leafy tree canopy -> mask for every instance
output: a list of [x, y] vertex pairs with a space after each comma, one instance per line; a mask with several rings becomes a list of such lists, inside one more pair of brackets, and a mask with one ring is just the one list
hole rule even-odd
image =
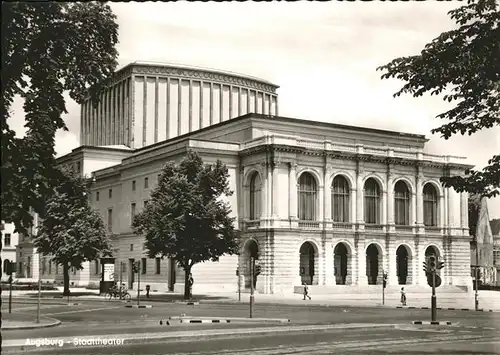
[[[233, 223], [234, 219], [229, 216], [231, 211], [228, 202], [223, 201], [223, 196], [231, 196], [231, 192], [228, 184], [229, 173], [225, 165], [220, 160], [213, 165], [204, 164], [200, 156], [193, 151], [189, 151], [179, 165], [171, 161], [165, 165], [160, 176], [158, 186], [152, 191], [150, 200], [143, 212], [135, 216], [133, 223], [134, 232], [139, 235], [144, 235], [146, 240], [145, 245], [151, 258], [159, 255], [174, 259], [186, 272], [186, 280], [193, 265], [206, 261], [218, 261], [220, 256], [226, 254], [230, 255], [238, 252], [239, 243]], [[187, 282], [184, 296], [188, 295]]]
[[54, 262], [60, 265], [68, 265], [77, 269], [82, 269], [82, 262], [96, 259], [101, 256], [111, 255], [112, 251], [109, 236], [101, 216], [98, 212], [91, 207], [89, 199], [90, 193], [88, 181], [69, 169], [61, 169], [62, 177], [53, 194], [46, 202], [44, 213], [41, 217], [41, 224], [34, 239], [34, 244], [42, 255], [51, 255]]
[[[80, 104], [89, 93], [95, 101], [116, 67], [118, 32], [115, 16], [107, 4], [96, 2], [2, 2], [2, 36], [3, 40], [2, 63], [2, 117], [1, 121], [2, 141], [1, 193], [2, 219], [14, 223], [18, 231], [23, 232], [32, 224], [31, 209], [38, 213], [42, 211], [45, 199], [49, 196], [59, 173], [55, 168], [55, 134], [58, 129], [67, 129], [61, 115], [67, 112], [63, 92], [69, 92], [69, 96]], [[18, 94], [23, 100], [27, 132], [24, 138], [16, 138], [15, 133], [9, 126], [10, 108], [13, 100]]]
[[[457, 133], [470, 135], [482, 129], [500, 126], [500, 4], [497, 0], [469, 0], [467, 4], [449, 12], [450, 17], [456, 22], [458, 28], [443, 33], [425, 46], [420, 55], [398, 58], [377, 69], [385, 71], [381, 79], [396, 78], [405, 82], [404, 86], [394, 94], [395, 98], [406, 92], [417, 97], [429, 92], [432, 96], [444, 93], [443, 100], [456, 103], [455, 107], [436, 116], [449, 122], [437, 128], [433, 129], [431, 133], [440, 133], [445, 140]], [[459, 192], [466, 191], [488, 197], [494, 197], [500, 193], [500, 155], [495, 155], [489, 160], [488, 165], [482, 170], [468, 170], [465, 176], [454, 176], [444, 177], [440, 180], [447, 187], [452, 187]]]

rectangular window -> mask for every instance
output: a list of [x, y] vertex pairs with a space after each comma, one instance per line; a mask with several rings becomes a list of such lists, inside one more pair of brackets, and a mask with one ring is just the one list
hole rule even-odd
[[147, 266], [147, 260], [146, 258], [142, 258], [141, 261], [142, 262], [141, 269], [142, 274], [146, 274]]
[[112, 189], [109, 189], [108, 194], [108, 196], [111, 200], [112, 196]]
[[81, 164], [82, 163], [78, 162], [76, 164], [76, 169], [77, 173], [80, 173], [81, 171]]
[[134, 218], [136, 214], [136, 203], [131, 203], [131, 225], [133, 222]]
[[158, 276], [160, 274], [161, 268], [161, 258], [157, 257], [155, 260], [156, 265], [155, 272]]
[[53, 261], [49, 260], [48, 265], [48, 274], [52, 274], [52, 262]]
[[146, 208], [147, 204], [148, 204], [148, 200], [145, 200], [144, 203], [143, 207]]
[[10, 246], [11, 244], [11, 235], [10, 233], [6, 233], [4, 236], [4, 246]]
[[136, 191], [136, 182], [134, 179], [132, 182], [132, 191]]
[[145, 179], [144, 177], [144, 187], [146, 190], [149, 186], [149, 183], [148, 178], [147, 176]]
[[108, 228], [108, 232], [112, 232], [112, 227], [113, 211], [111, 207], [109, 210], [108, 208], [107, 224]]
[[133, 251], [134, 247], [133, 249], [133, 244], [130, 244], [130, 251]]
[[96, 259], [94, 263], [95, 265], [95, 272], [94, 270], [95, 275], [99, 275], [100, 271], [99, 273], [99, 259]]
[[96, 194], [96, 201], [99, 201], [100, 195], [99, 191], [97, 191]]
[[55, 264], [55, 274], [58, 275], [59, 274], [58, 265], [59, 264]]

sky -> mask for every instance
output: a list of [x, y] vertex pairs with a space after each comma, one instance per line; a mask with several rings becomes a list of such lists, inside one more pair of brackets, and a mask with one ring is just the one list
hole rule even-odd
[[[184, 64], [237, 72], [261, 78], [279, 85], [279, 114], [283, 116], [392, 130], [426, 135], [431, 140], [426, 144], [429, 153], [467, 157], [467, 162], [481, 169], [491, 156], [500, 151], [500, 128], [485, 130], [470, 136], [456, 136], [447, 141], [430, 133], [431, 129], [440, 125], [441, 121], [436, 116], [452, 107], [437, 97], [426, 96], [418, 99], [408, 96], [393, 98], [392, 94], [400, 88], [402, 83], [396, 80], [382, 80], [376, 68], [398, 57], [418, 54], [427, 42], [455, 26], [446, 12], [458, 6], [457, 2], [431, 2], [257, 2], [194, 3], [184, 2], [110, 3], [119, 25], [119, 67], [138, 60]], [[79, 109], [77, 104], [67, 97], [68, 114], [64, 117], [69, 130], [56, 135], [56, 150], [59, 155], [66, 154], [79, 145]], [[20, 136], [24, 133], [24, 119], [21, 101], [17, 100], [12, 107], [14, 112], [10, 124]], [[488, 202], [490, 218], [500, 218], [500, 197]]]

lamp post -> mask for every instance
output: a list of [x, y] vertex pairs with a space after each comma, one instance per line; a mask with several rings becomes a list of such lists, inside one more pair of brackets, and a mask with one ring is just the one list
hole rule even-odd
[[41, 271], [40, 264], [41, 258], [39, 254], [38, 276], [38, 288], [37, 307], [37, 314], [36, 323], [40, 323], [40, 312], [41, 294]]
[[478, 245], [477, 236], [474, 237], [475, 241], [475, 247], [476, 261], [474, 269], [475, 271], [475, 308], [476, 312], [479, 308], [478, 291], [479, 282], [478, 284], [478, 282], [480, 269], [479, 268], [479, 260]]

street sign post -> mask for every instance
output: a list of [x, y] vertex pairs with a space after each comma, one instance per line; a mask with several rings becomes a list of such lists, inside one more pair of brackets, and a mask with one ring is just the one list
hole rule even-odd
[[12, 285], [13, 279], [12, 274], [16, 271], [15, 269], [16, 265], [15, 262], [8, 262], [7, 264], [7, 268], [6, 272], [9, 277], [8, 282], [9, 280], [9, 313], [13, 313], [11, 312], [12, 308]]

